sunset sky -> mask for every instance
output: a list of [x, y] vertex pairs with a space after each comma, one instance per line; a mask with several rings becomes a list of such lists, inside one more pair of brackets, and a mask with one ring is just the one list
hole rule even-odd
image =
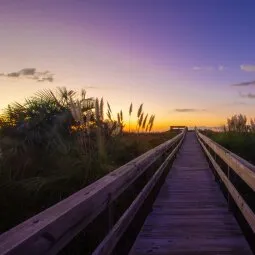
[[[236, 113], [242, 113], [255, 118], [255, 0], [249, 0], [50, 0], [0, 0], [0, 109], [14, 101], [21, 101], [41, 89], [62, 86], [78, 90], [85, 87], [89, 96], [102, 97], [109, 101], [114, 111], [123, 110], [126, 115], [131, 101], [137, 109], [140, 103], [144, 103], [145, 111], [156, 115], [155, 126], [158, 130], [166, 130], [170, 125], [209, 126], [219, 126], [224, 124], [226, 118]], [[34, 75], [27, 75], [19, 71], [25, 68], [36, 68]]]

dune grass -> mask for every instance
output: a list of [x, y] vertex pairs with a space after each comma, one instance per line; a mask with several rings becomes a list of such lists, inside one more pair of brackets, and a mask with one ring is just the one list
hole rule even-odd
[[254, 133], [242, 132], [244, 133], [236, 132], [216, 132], [208, 131], [204, 133], [213, 140], [232, 152], [245, 159], [249, 162], [255, 165], [255, 135]]
[[[27, 99], [24, 104], [16, 103], [8, 106], [0, 117], [0, 232], [3, 232], [79, 190], [120, 166], [148, 150], [173, 137], [175, 133], [171, 132], [159, 133], [151, 133], [155, 117], [152, 113], [150, 118], [143, 112], [143, 104], [138, 108], [137, 117], [137, 133], [124, 132], [125, 123], [123, 110], [119, 111], [115, 120], [110, 106], [107, 102], [107, 114], [104, 114], [104, 99], [87, 98], [84, 90], [79, 94], [65, 88], [59, 88], [57, 94], [49, 90], [44, 90]], [[127, 115], [130, 117], [134, 109], [133, 104]]]

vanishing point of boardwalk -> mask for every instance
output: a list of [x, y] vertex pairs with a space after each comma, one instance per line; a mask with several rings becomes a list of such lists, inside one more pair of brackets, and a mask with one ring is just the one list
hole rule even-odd
[[223, 254], [236, 255], [248, 255], [252, 253], [233, 215], [228, 209], [227, 203], [214, 178], [194, 132], [188, 132], [180, 150], [153, 206], [153, 210], [148, 216], [131, 250], [130, 255], [146, 255], [144, 254], [171, 255], [191, 255]]

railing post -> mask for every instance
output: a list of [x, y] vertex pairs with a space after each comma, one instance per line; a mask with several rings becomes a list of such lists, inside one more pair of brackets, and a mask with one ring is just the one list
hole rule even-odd
[[[231, 197], [229, 190], [227, 191], [228, 193], [228, 210], [231, 211], [231, 199], [230, 201]], [[230, 168], [228, 164], [227, 174], [229, 182], [230, 180]]]
[[114, 224], [113, 217], [113, 205], [111, 201], [111, 197], [112, 197], [110, 193], [108, 195], [107, 209], [108, 223], [108, 230], [110, 231], [112, 228]]
[[[214, 170], [214, 180], [217, 182], [218, 181], [217, 174], [216, 170]], [[217, 164], [217, 155], [215, 151], [214, 152], [214, 159]], [[213, 150], [212, 151], [213, 153]]]
[[[166, 157], [168, 153], [166, 151], [162, 153], [160, 163], [161, 164], [164, 162]], [[172, 148], [171, 146], [170, 150]]]

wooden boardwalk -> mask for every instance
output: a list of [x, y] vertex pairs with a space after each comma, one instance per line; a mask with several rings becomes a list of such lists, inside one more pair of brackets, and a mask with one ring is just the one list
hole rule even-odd
[[214, 179], [212, 172], [201, 149], [194, 132], [188, 132], [180, 150], [153, 206], [153, 210], [148, 216], [130, 252], [130, 255], [143, 255], [147, 254], [168, 255], [205, 255], [212, 254], [250, 255], [252, 253], [234, 217], [228, 209], [227, 203]]

